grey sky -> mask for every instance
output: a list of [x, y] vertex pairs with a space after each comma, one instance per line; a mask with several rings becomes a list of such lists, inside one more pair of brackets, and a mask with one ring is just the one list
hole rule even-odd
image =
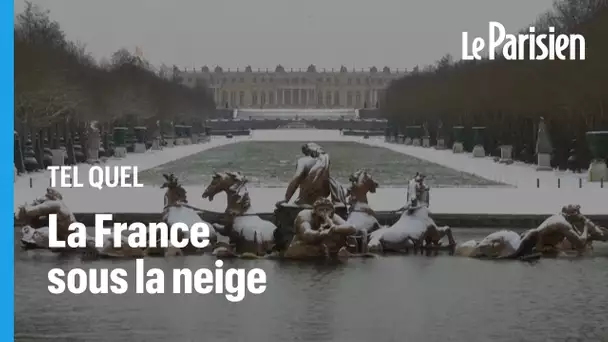
[[[145, 58], [157, 66], [162, 62], [188, 68], [219, 65], [225, 68], [243, 68], [247, 65], [257, 68], [274, 68], [278, 63], [287, 68], [304, 68], [313, 63], [319, 68], [338, 68], [343, 64], [349, 68], [365, 68], [375, 65], [379, 67], [405, 68], [432, 63], [448, 52], [459, 58], [461, 54], [461, 31], [469, 31], [471, 36], [487, 37], [488, 21], [500, 21], [510, 31], [516, 31], [533, 22], [538, 15], [551, 7], [553, 0], [294, 0], [40, 0], [31, 1], [50, 11], [52, 18], [60, 23], [70, 39], [86, 43], [88, 50], [97, 58], [103, 57], [124, 46], [133, 52], [136, 46], [141, 46]], [[15, 0], [15, 12], [21, 11], [25, 5], [25, 0]]]

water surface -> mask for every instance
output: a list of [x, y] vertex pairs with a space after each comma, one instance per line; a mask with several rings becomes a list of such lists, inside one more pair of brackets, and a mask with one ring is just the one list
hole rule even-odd
[[[268, 276], [268, 290], [262, 295], [248, 295], [242, 303], [229, 303], [223, 295], [139, 295], [132, 293], [120, 295], [50, 295], [47, 290], [47, 273], [50, 268], [106, 268], [123, 267], [133, 276], [135, 261], [99, 261], [84, 263], [78, 260], [60, 260], [46, 252], [15, 252], [15, 330], [18, 341], [218, 341], [426, 341], [606, 341], [608, 334], [607, 316], [608, 308], [608, 260], [604, 248], [598, 257], [572, 260], [545, 260], [535, 263], [513, 261], [493, 262], [446, 256], [395, 256], [372, 259], [354, 259], [344, 263], [305, 264], [262, 260], [243, 260], [227, 261], [224, 267], [263, 268]], [[213, 268], [214, 257], [206, 256], [170, 259], [146, 259], [146, 267], [160, 267], [168, 276], [173, 268]], [[455, 234], [459, 241], [488, 234], [489, 230], [462, 229]], [[131, 277], [129, 284], [131, 290], [135, 284]]]

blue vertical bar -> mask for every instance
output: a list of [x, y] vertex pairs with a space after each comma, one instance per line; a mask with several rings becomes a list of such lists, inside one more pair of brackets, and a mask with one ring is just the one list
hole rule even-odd
[[[2, 220], [7, 220], [1, 225], [3, 233], [7, 235], [4, 241], [14, 241], [13, 231], [14, 207], [13, 203], [14, 181], [14, 79], [14, 1], [0, 1], [0, 42], [1, 46], [0, 61], [0, 105], [2, 109], [0, 120], [4, 122], [0, 124], [0, 148], [2, 152], [0, 167], [0, 188], [4, 190], [1, 195], [0, 212]], [[2, 275], [0, 282], [1, 303], [0, 308], [1, 321], [0, 336], [0, 341], [14, 341], [14, 243], [8, 243], [0, 249], [1, 253], [0, 259]], [[12, 188], [13, 192], [5, 191]]]

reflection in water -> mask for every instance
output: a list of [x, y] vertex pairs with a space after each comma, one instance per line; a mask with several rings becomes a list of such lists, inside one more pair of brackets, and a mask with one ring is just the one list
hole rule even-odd
[[[136, 295], [131, 291], [123, 295], [50, 295], [47, 290], [47, 273], [50, 268], [81, 268], [123, 267], [129, 272], [130, 290], [134, 288], [134, 261], [99, 261], [84, 263], [74, 259], [59, 260], [48, 252], [17, 252], [15, 270], [15, 329], [18, 340], [63, 341], [316, 341], [536, 341], [557, 340], [590, 341], [608, 338], [605, 315], [608, 309], [608, 260], [604, 257], [574, 260], [543, 260], [537, 263], [482, 261], [456, 257], [393, 256], [374, 259], [350, 260], [346, 263], [311, 264], [262, 260], [226, 260], [224, 267], [262, 268], [267, 272], [268, 288], [263, 295], [248, 295], [242, 303], [230, 303], [223, 295]], [[214, 268], [214, 257], [202, 256], [170, 259], [146, 259], [146, 267], [162, 268], [167, 276], [166, 290], [170, 291], [170, 270], [174, 268]], [[488, 234], [487, 230], [458, 230], [460, 241]]]

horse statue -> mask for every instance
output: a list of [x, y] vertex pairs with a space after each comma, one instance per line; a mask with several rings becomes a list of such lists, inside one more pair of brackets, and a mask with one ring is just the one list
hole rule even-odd
[[424, 176], [418, 173], [409, 183], [408, 190], [408, 204], [397, 212], [402, 211], [401, 215], [397, 222], [389, 227], [383, 227], [371, 233], [368, 245], [368, 249], [375, 252], [388, 251], [398, 252], [403, 251], [407, 252], [411, 249], [422, 251], [423, 248], [436, 248], [441, 245], [440, 240], [447, 236], [449, 247], [452, 248], [456, 245], [450, 226], [438, 227], [430, 216], [429, 205], [428, 187], [424, 183]]
[[[504, 259], [527, 259], [541, 257], [567, 256], [571, 252], [581, 256], [590, 250], [592, 241], [608, 241], [608, 232], [605, 228], [596, 226], [593, 222], [580, 214], [580, 205], [568, 205], [563, 207], [561, 212], [546, 219], [537, 228], [531, 229], [520, 234], [507, 230], [502, 230], [491, 234], [480, 241], [470, 240], [456, 247], [455, 255], [477, 258]], [[579, 226], [582, 226], [582, 232], [580, 232]]]
[[366, 252], [369, 234], [381, 228], [381, 227], [375, 216], [375, 212], [369, 207], [367, 196], [368, 193], [374, 193], [379, 185], [372, 177], [370, 173], [365, 170], [358, 170], [350, 176], [349, 180], [351, 184], [347, 191], [347, 195], [349, 199], [350, 208], [346, 223], [351, 225], [356, 229], [357, 247], [357, 252]]
[[[215, 195], [221, 192], [225, 192], [227, 197], [227, 206], [225, 211], [226, 217], [223, 227], [216, 225], [219, 233], [230, 238], [230, 244], [234, 246], [234, 251], [236, 255], [245, 256], [261, 256], [265, 255], [272, 250], [274, 243], [274, 233], [277, 228], [275, 224], [269, 221], [261, 219], [258, 215], [250, 213], [251, 207], [250, 197], [246, 186], [247, 180], [240, 172], [216, 172], [213, 176], [211, 182], [203, 192], [202, 197], [207, 198], [212, 201]], [[230, 255], [229, 251], [226, 256]]]
[[[162, 216], [162, 220], [170, 227], [176, 223], [183, 223], [190, 227], [196, 223], [204, 222], [200, 217], [197, 209], [189, 205], [186, 196], [186, 191], [173, 174], [162, 174], [166, 182], [160, 187], [167, 189], [164, 198], [164, 206]], [[192, 254], [199, 254], [205, 251], [202, 251], [190, 244], [180, 250], [171, 246], [164, 249], [160, 247], [156, 248], [151, 247], [146, 250], [149, 255], [162, 255], [167, 256], [171, 255]], [[209, 242], [212, 249], [217, 244], [217, 233], [212, 225], [208, 224], [209, 230]], [[185, 238], [189, 238], [189, 230], [182, 230], [178, 233]]]
[[298, 213], [294, 223], [295, 234], [291, 242], [282, 256], [286, 259], [305, 260], [323, 258], [348, 257], [353, 256], [347, 249], [349, 236], [356, 234], [356, 229], [351, 225], [345, 222], [341, 217], [336, 214], [332, 201], [324, 197], [320, 197], [313, 205], [313, 209], [304, 209]]

